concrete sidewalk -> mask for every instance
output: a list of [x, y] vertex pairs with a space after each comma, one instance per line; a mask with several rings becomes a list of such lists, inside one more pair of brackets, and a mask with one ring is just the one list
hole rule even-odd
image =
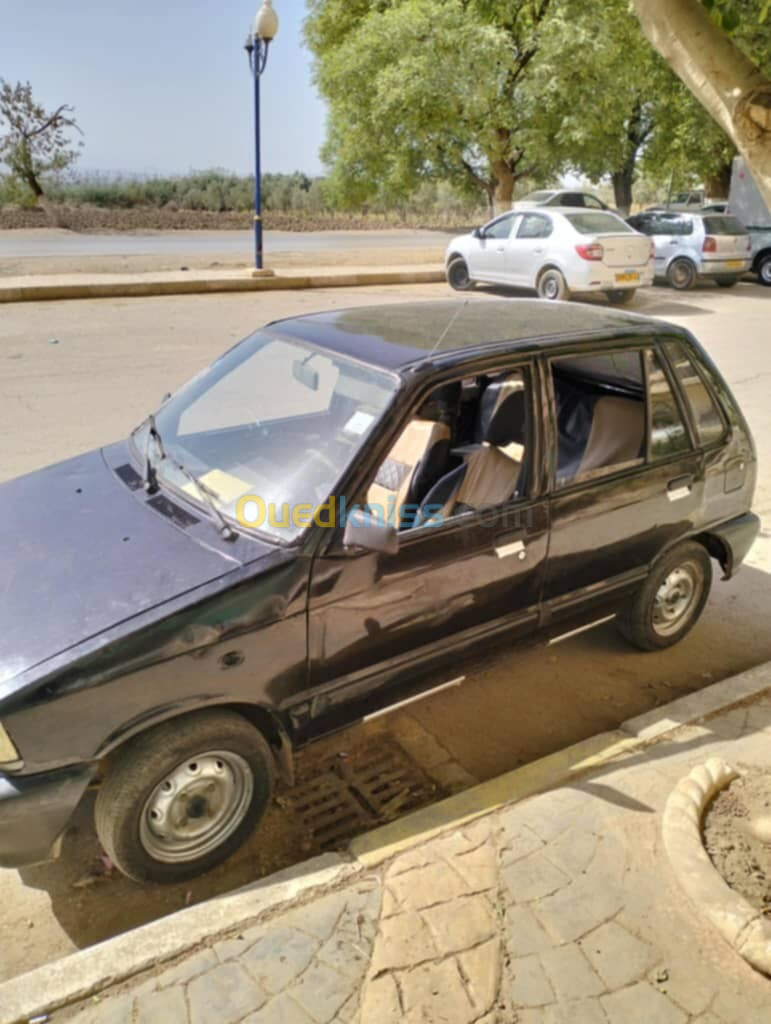
[[111, 274], [97, 273], [50, 274], [0, 277], [0, 303], [73, 299], [84, 299], [206, 293], [288, 290], [373, 285], [431, 283], [445, 281], [442, 263], [430, 264], [379, 267], [365, 266], [315, 267], [287, 268], [268, 276], [255, 277], [250, 269], [200, 270]]
[[[752, 970], [712, 927], [700, 908], [690, 903], [673, 874], [661, 840], [661, 813], [674, 785], [694, 767], [717, 755], [736, 765], [771, 767], [771, 666], [763, 666], [629, 722], [599, 743], [595, 754], [565, 768], [563, 785], [520, 802], [497, 805], [498, 798], [538, 784], [537, 773], [521, 782], [521, 771], [448, 800], [443, 812], [428, 809], [353, 842], [349, 860], [319, 896], [312, 889], [253, 924], [203, 942], [165, 969], [151, 970], [52, 1014], [51, 1021], [85, 1024], [559, 1024], [771, 1024], [771, 981]], [[210, 911], [212, 935], [221, 924], [216, 901], [175, 916]], [[454, 812], [460, 823], [432, 835], [435, 825]]]

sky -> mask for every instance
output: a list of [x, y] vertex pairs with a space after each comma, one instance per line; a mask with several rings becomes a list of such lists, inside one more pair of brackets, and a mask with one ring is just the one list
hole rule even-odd
[[[31, 82], [34, 97], [48, 107], [66, 102], [73, 106], [86, 143], [77, 167], [85, 171], [149, 174], [179, 173], [217, 167], [245, 174], [253, 171], [253, 90], [243, 45], [260, 0], [31, 0], [0, 0], [0, 77]], [[263, 172], [322, 172], [318, 151], [324, 139], [325, 109], [310, 80], [310, 57], [301, 40], [306, 0], [273, 0], [280, 24], [261, 83]]]

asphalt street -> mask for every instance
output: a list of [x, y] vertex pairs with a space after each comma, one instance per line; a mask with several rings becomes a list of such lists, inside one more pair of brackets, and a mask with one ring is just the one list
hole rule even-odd
[[[433, 696], [384, 721], [394, 738], [416, 727], [439, 742], [469, 779], [487, 779], [588, 736], [616, 726], [621, 720], [771, 658], [768, 624], [771, 597], [771, 406], [769, 402], [771, 290], [744, 282], [730, 291], [706, 286], [683, 295], [661, 287], [640, 292], [633, 309], [684, 324], [699, 337], [723, 371], [749, 419], [759, 449], [760, 471], [756, 508], [764, 518], [764, 533], [748, 565], [731, 583], [716, 582], [704, 616], [690, 636], [672, 651], [646, 654], [631, 650], [608, 625], [552, 648], [483, 650], [468, 666], [465, 685]], [[323, 291], [20, 304], [0, 307], [0, 481], [125, 436], [158, 402], [236, 340], [267, 320], [315, 309], [447, 296], [445, 285]], [[187, 886], [164, 889], [140, 886], [98, 873], [99, 852], [86, 807], [59, 863], [17, 871], [0, 871], [0, 903], [3, 907], [3, 942], [0, 948], [0, 979], [150, 919], [234, 887], [305, 853], [293, 843], [284, 812], [274, 809], [265, 828], [228, 864]], [[359, 727], [332, 739], [330, 749], [349, 749], [363, 738]]]

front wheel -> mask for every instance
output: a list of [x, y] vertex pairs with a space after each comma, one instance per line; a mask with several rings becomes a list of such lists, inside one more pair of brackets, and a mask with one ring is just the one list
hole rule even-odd
[[560, 271], [556, 269], [546, 269], [537, 281], [537, 292], [540, 297], [549, 300], [567, 300], [570, 294], [564, 277]]
[[720, 276], [715, 278], [717, 285], [724, 288], [729, 288], [734, 286], [738, 283], [739, 279], [738, 277], [731, 275], [726, 276]]
[[690, 260], [685, 258], [676, 258], [670, 265], [667, 271], [667, 278], [671, 286], [677, 290], [690, 290], [695, 284], [697, 275], [696, 268]]
[[629, 606], [619, 614], [616, 622], [625, 638], [642, 650], [649, 651], [670, 647], [684, 637], [696, 623], [702, 612], [708, 597], [712, 579], [712, 568], [709, 555], [702, 546], [694, 542], [683, 542], [661, 558]]
[[636, 289], [633, 288], [629, 289], [612, 289], [605, 292], [607, 298], [610, 303], [616, 305], [625, 305], [631, 303], [636, 293]]
[[765, 286], [771, 287], [771, 253], [767, 253], [760, 258], [756, 267], [757, 272], [760, 283]]
[[460, 257], [453, 258], [447, 267], [446, 273], [447, 281], [454, 290], [463, 291], [470, 290], [473, 286], [466, 262]]
[[107, 854], [122, 873], [137, 881], [171, 883], [194, 877], [224, 860], [244, 842], [262, 816], [274, 790], [274, 762], [270, 748], [261, 734], [239, 715], [229, 711], [202, 711], [156, 726], [123, 747], [114, 763], [109, 767], [97, 797], [95, 812], [96, 831]]

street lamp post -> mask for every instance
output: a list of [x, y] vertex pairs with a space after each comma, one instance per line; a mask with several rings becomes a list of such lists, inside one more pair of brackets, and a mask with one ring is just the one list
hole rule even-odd
[[270, 0], [263, 0], [262, 6], [257, 13], [254, 24], [245, 44], [254, 83], [255, 139], [255, 207], [254, 222], [255, 244], [255, 266], [258, 271], [263, 271], [263, 241], [261, 199], [260, 107], [260, 79], [267, 62], [269, 47], [278, 32], [278, 18]]

